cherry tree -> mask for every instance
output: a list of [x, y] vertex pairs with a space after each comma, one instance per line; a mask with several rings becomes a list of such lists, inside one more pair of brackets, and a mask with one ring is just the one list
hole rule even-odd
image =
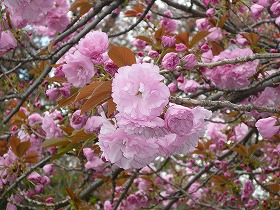
[[188, 0], [184, 1], [166, 0], [102, 0], [2, 0], [1, 5], [0, 48], [1, 71], [0, 106], [0, 207], [7, 210], [22, 209], [189, 209], [278, 209], [280, 205], [280, 114], [280, 3], [276, 0]]

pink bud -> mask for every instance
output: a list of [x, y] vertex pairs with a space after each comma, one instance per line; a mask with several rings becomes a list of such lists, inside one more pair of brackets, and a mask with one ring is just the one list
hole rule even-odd
[[58, 95], [58, 93], [57, 88], [50, 88], [52, 89], [48, 89], [46, 92], [46, 95], [53, 101], [55, 101], [57, 99]]
[[213, 18], [215, 13], [215, 9], [214, 8], [210, 8], [206, 11], [206, 15], [210, 18]]
[[189, 54], [185, 56], [182, 60], [183, 64], [183, 68], [186, 70], [190, 70], [194, 68], [195, 65], [197, 65], [197, 61], [195, 55], [193, 54]]
[[264, 7], [258, 4], [255, 4], [251, 6], [250, 9], [251, 13], [250, 15], [253, 20], [255, 20], [259, 19], [262, 15], [264, 8]]
[[185, 47], [187, 46], [182, 43], [178, 43], [180, 44], [175, 44], [176, 48], [175, 46], [176, 51], [180, 52], [184, 52], [189, 48]]
[[152, 58], [156, 58], [160, 55], [159, 54], [157, 51], [151, 50], [150, 52], [149, 50], [148, 56]]
[[162, 67], [168, 70], [174, 70], [179, 63], [180, 62], [179, 57], [180, 56], [176, 53], [173, 52], [169, 53], [168, 53], [163, 57], [162, 62]]
[[162, 45], [165, 47], [169, 47], [170, 48], [171, 47], [175, 44], [176, 40], [175, 38], [170, 36], [164, 36], [166, 35], [162, 36]]
[[53, 174], [54, 170], [54, 164], [48, 164], [44, 166], [43, 169], [44, 173], [48, 176], [51, 176]]

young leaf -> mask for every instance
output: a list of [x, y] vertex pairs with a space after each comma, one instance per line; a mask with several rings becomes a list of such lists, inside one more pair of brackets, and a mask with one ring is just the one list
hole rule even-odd
[[12, 135], [11, 139], [10, 137], [9, 146], [10, 146], [13, 153], [18, 157], [17, 150], [17, 148], [20, 143], [20, 138], [19, 140], [16, 136]]
[[49, 138], [51, 139], [47, 139], [40, 145], [44, 148], [45, 147], [60, 146], [66, 145], [69, 144], [70, 141], [64, 138]]
[[75, 102], [80, 101], [80, 100], [90, 96], [94, 91], [97, 88], [101, 85], [103, 84], [103, 82], [97, 81], [96, 82], [86, 85], [77, 95], [74, 101]]
[[28, 154], [24, 157], [23, 162], [28, 163], [38, 163], [38, 154], [36, 152], [32, 152]]
[[20, 158], [26, 153], [31, 146], [31, 142], [28, 140], [29, 141], [20, 142], [17, 147], [16, 149], [17, 153], [17, 156]]
[[120, 46], [116, 46], [111, 44], [111, 47], [108, 53], [108, 55], [111, 59], [118, 67], [127, 66], [131, 65], [136, 63], [136, 59], [134, 53], [128, 48]]
[[211, 33], [207, 31], [201, 31], [199, 32], [195, 35], [193, 37], [190, 43], [190, 47], [192, 48], [193, 47], [200, 41], [208, 35]]

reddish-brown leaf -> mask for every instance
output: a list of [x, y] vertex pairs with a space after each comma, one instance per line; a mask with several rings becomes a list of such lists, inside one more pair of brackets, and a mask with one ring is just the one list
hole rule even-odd
[[36, 152], [32, 152], [28, 154], [24, 157], [24, 158], [23, 162], [28, 163], [37, 163], [38, 161], [38, 154]]
[[70, 11], [74, 12], [76, 10], [80, 7], [85, 6], [83, 5], [89, 4], [89, 0], [78, 0], [74, 1], [74, 2], [71, 6]]
[[75, 195], [72, 189], [67, 187], [65, 187], [65, 189], [67, 192], [71, 199], [71, 200], [75, 200]]
[[226, 15], [223, 15], [218, 23], [218, 27], [221, 28], [223, 27], [228, 18], [228, 15], [224, 14]]
[[137, 13], [136, 11], [132, 10], [127, 10], [125, 13], [125, 17], [136, 17]]
[[137, 36], [134, 38], [141, 40], [142, 40], [151, 45], [153, 45], [153, 40], [151, 38], [144, 36]]
[[93, 137], [95, 135], [91, 134], [87, 134], [83, 131], [85, 130], [82, 130], [78, 131], [72, 136], [69, 138], [73, 141], [70, 143], [78, 143], [86, 140]]
[[216, 43], [215, 42], [211, 42], [212, 46], [212, 51], [214, 56], [217, 55], [221, 54], [219, 53], [223, 51], [223, 48]]
[[193, 47], [200, 41], [208, 35], [211, 33], [207, 31], [201, 31], [199, 32], [195, 35], [193, 37], [190, 43], [190, 47], [192, 48]]
[[116, 110], [116, 104], [114, 103], [112, 98], [107, 101], [108, 106], [108, 110], [107, 117], [110, 117]]
[[177, 35], [176, 35], [175, 39], [176, 37], [176, 42], [178, 43], [182, 43], [186, 45], [188, 48], [189, 46], [189, 33], [184, 33], [186, 32], [182, 33], [181, 33]]
[[79, 91], [74, 101], [75, 102], [80, 101], [80, 100], [88, 97], [93, 93], [95, 89], [99, 87], [99, 86], [103, 84], [103, 82], [99, 81], [94, 81], [96, 82], [87, 85], [82, 89], [80, 90], [82, 91]]
[[8, 148], [7, 141], [5, 140], [0, 140], [0, 156], [3, 156], [6, 152], [7, 154]]
[[12, 135], [9, 142], [9, 146], [10, 146], [13, 153], [18, 157], [17, 150], [17, 148], [20, 143], [20, 138], [19, 140], [16, 136]]
[[70, 141], [64, 138], [49, 138], [51, 139], [46, 139], [41, 145], [41, 147], [44, 147], [42, 148], [46, 147], [61, 146], [69, 144]]
[[88, 111], [88, 110], [96, 108], [99, 104], [100, 105], [105, 102], [111, 98], [111, 91], [106, 91], [96, 94], [86, 101], [83, 105], [81, 110], [81, 114], [82, 114]]
[[163, 35], [165, 35], [165, 32], [164, 27], [162, 27], [156, 31], [154, 35], [154, 38], [158, 41], [160, 41]]
[[109, 56], [114, 63], [119, 67], [125, 66], [129, 66], [136, 63], [136, 59], [134, 53], [128, 48], [120, 46], [116, 46], [111, 44], [111, 47], [108, 53]]
[[17, 147], [16, 149], [17, 153], [17, 156], [20, 158], [26, 153], [31, 146], [31, 142], [28, 140], [29, 141], [20, 142]]
[[231, 150], [236, 152], [245, 157], [248, 156], [248, 152], [246, 147], [242, 144], [237, 144], [239, 145], [235, 145], [237, 146], [231, 149]]

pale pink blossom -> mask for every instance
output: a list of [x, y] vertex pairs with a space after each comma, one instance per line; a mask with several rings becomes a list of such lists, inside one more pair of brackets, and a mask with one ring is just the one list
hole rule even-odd
[[40, 123], [42, 122], [42, 118], [41, 115], [38, 114], [38, 113], [35, 113], [31, 114], [28, 118], [29, 124], [30, 126], [34, 126], [35, 124]]
[[148, 56], [152, 58], [156, 58], [159, 57], [159, 53], [157, 51], [151, 50], [148, 52]]
[[[163, 17], [163, 18], [160, 23], [162, 28], [163, 26], [165, 30], [170, 32], [172, 33], [176, 31], [177, 27], [177, 21], [173, 19], [167, 17]], [[165, 10], [164, 15], [171, 17], [173, 17], [173, 15], [171, 11], [166, 11]]]
[[251, 14], [250, 12], [250, 14], [252, 19], [255, 20], [259, 19], [262, 15], [263, 13], [264, 7], [258, 4], [255, 4], [251, 6], [250, 9]]
[[184, 82], [182, 83], [178, 83], [178, 88], [186, 93], [194, 93], [199, 89], [200, 85], [199, 83], [194, 80], [190, 79], [184, 79]]
[[[241, 88], [246, 86], [250, 84], [250, 82], [249, 78], [255, 74], [257, 66], [259, 62], [258, 60], [254, 60], [254, 61], [247, 62], [240, 64], [229, 64], [216, 67], [212, 69], [208, 69], [205, 73], [217, 87], [221, 88], [230, 89]], [[248, 48], [243, 49], [225, 50], [218, 55], [213, 57], [212, 62], [217, 62], [226, 59], [230, 59], [242, 57], [249, 56], [253, 54], [252, 50]]]
[[54, 1], [52, 0], [44, 1], [46, 0], [33, 0], [28, 3], [23, 5], [20, 5], [20, 7], [16, 9], [15, 8], [11, 8], [11, 13], [22, 17], [22, 18], [30, 23], [35, 23], [40, 20], [40, 18], [47, 14], [48, 11], [52, 9], [54, 5]]
[[46, 113], [42, 120], [42, 128], [45, 132], [46, 134], [46, 138], [61, 137], [62, 135], [62, 131], [57, 124], [57, 123], [53, 118], [52, 116]]
[[182, 59], [182, 60], [183, 66], [182, 64], [183, 69], [188, 70], [192, 70], [197, 63], [198, 63], [194, 54], [189, 54], [185, 56]]
[[113, 77], [114, 77], [115, 73], [117, 73], [118, 69], [118, 66], [110, 59], [104, 62], [104, 69], [107, 73]]
[[66, 98], [68, 98], [69, 97], [71, 93], [70, 90], [70, 84], [68, 83], [63, 83], [61, 88], [59, 88], [59, 90], [62, 96]]
[[103, 123], [106, 119], [102, 118], [104, 117], [98, 116], [93, 116], [88, 118], [84, 127], [84, 132], [87, 133], [98, 133]]
[[187, 50], [188, 49], [185, 44], [181, 43], [177, 44], [175, 44], [175, 47], [176, 51], [181, 52], [183, 52]]
[[267, 118], [261, 119], [257, 121], [255, 125], [262, 136], [262, 137], [267, 139], [270, 138], [276, 134], [279, 133], [280, 129], [280, 125], [277, 124], [279, 124], [277, 119], [274, 117], [269, 117]]
[[158, 150], [158, 146], [156, 143], [156, 139], [152, 138], [147, 139], [142, 137], [138, 135], [133, 135], [126, 133], [122, 128], [117, 128], [108, 121], [104, 123], [101, 129], [99, 137], [99, 145], [102, 152], [106, 159], [118, 166], [124, 169], [135, 168], [140, 168], [147, 165], [154, 160], [157, 156]]
[[170, 132], [180, 135], [185, 135], [190, 134], [193, 127], [194, 116], [192, 112], [189, 108], [178, 105], [173, 105], [168, 108], [164, 118], [165, 118], [166, 125]]
[[146, 138], [159, 137], [163, 137], [167, 132], [166, 127], [165, 129], [165, 124], [164, 120], [158, 117], [141, 119], [134, 119], [124, 114], [120, 113], [115, 116], [117, 120], [117, 125], [129, 134], [132, 134], [139, 135]]
[[270, 9], [271, 11], [275, 16], [276, 17], [280, 15], [280, 2], [279, 1], [275, 1], [271, 6]]
[[153, 118], [159, 116], [163, 112], [163, 108], [168, 104], [170, 93], [168, 87], [161, 81], [165, 78], [159, 74], [159, 67], [152, 64], [143, 63], [141, 64], [134, 64], [131, 66], [127, 66], [121, 67], [115, 75], [112, 84], [112, 96], [113, 100], [117, 105], [117, 110], [122, 113], [135, 119], [142, 119]]
[[91, 58], [104, 53], [108, 47], [109, 43], [108, 37], [107, 34], [101, 31], [92, 31], [94, 32], [89, 32], [86, 36], [79, 41], [78, 46], [78, 50], [84, 55]]
[[73, 86], [78, 87], [84, 87], [90, 80], [94, 75], [97, 72], [94, 68], [93, 64], [90, 59], [86, 56], [82, 55], [79, 51], [75, 51], [74, 54], [68, 54], [68, 55], [65, 60], [66, 62], [67, 63], [63, 65], [62, 71], [64, 72], [65, 76], [67, 79]]
[[11, 31], [7, 30], [8, 31], [2, 31], [0, 34], [0, 56], [4, 55], [7, 52], [13, 49], [17, 46], [17, 42], [15, 38], [14, 37], [14, 36]]
[[51, 99], [49, 100], [55, 101], [57, 98], [59, 93], [57, 88], [52, 88], [47, 90], [46, 91], [46, 95]]
[[101, 159], [96, 156], [94, 150], [93, 150], [90, 148], [84, 148], [83, 151], [84, 155], [86, 156], [87, 162], [85, 165], [85, 169], [96, 169], [101, 165], [104, 163]]
[[6, 210], [17, 210], [17, 206], [9, 202], [8, 201], [6, 208]]
[[53, 174], [54, 170], [54, 164], [48, 164], [44, 166], [43, 169], [44, 173], [48, 176], [51, 176]]
[[180, 62], [179, 55], [177, 53], [171, 52], [172, 53], [168, 53], [163, 57], [162, 62], [162, 67], [168, 70], [174, 70]]
[[207, 37], [209, 40], [214, 41], [219, 41], [223, 39], [222, 31], [221, 28], [217, 27], [213, 27], [209, 29], [209, 32], [211, 32]]
[[206, 15], [210, 18], [213, 18], [215, 14], [215, 9], [214, 8], [210, 8], [206, 11]]
[[200, 31], [209, 30], [207, 29], [211, 28], [211, 26], [208, 20], [209, 19], [203, 18], [199, 19], [197, 19], [196, 22], [197, 29]]
[[172, 47], [175, 43], [176, 41], [175, 37], [167, 36], [163, 35], [165, 36], [162, 36], [162, 44], [164, 47], [168, 47], [168, 48]]
[[168, 87], [171, 93], [175, 93], [177, 91], [178, 87], [178, 85], [174, 82], [173, 82], [169, 84]]
[[146, 46], [147, 45], [145, 41], [143, 40], [138, 39], [134, 39], [131, 43], [136, 47], [137, 47], [138, 50], [143, 50]]

